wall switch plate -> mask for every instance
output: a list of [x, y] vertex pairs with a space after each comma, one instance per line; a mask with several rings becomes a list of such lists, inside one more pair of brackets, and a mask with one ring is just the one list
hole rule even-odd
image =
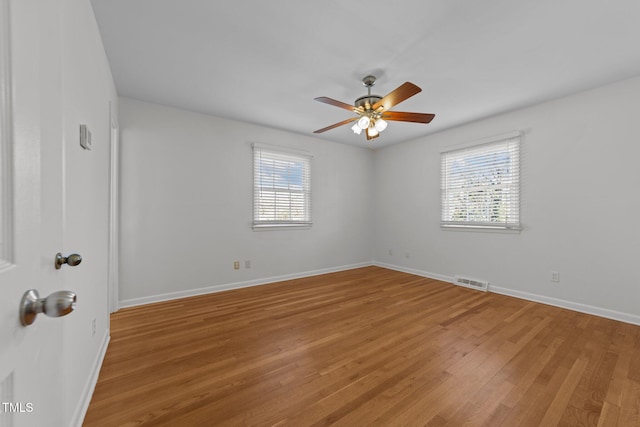
[[234, 261], [234, 270], [239, 270], [240, 268], [240, 262], [238, 261]]
[[551, 282], [555, 283], [559, 283], [560, 279], [559, 272], [555, 271], [552, 271], [551, 274]]
[[251, 267], [251, 261], [249, 260], [245, 260], [245, 269], [250, 269]]
[[92, 141], [91, 138], [91, 133], [88, 129], [87, 125], [81, 124], [80, 127], [80, 145], [83, 149], [87, 150], [91, 150]]

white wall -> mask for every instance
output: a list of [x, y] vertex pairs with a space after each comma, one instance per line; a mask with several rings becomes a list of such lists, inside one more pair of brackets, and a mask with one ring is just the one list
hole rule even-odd
[[[123, 306], [241, 285], [260, 283], [274, 278], [342, 268], [372, 261], [373, 225], [372, 206], [373, 152], [367, 149], [332, 143], [309, 137], [128, 99], [120, 97], [121, 161], [121, 212], [120, 299]], [[313, 155], [312, 170], [313, 226], [309, 230], [252, 231], [252, 142], [262, 143], [305, 150]], [[233, 270], [234, 260], [241, 261], [241, 270]], [[244, 260], [251, 260], [251, 269], [244, 269]]]
[[[375, 151], [375, 195], [376, 229], [375, 258], [379, 263], [436, 277], [448, 278], [458, 274], [489, 280], [494, 290], [640, 323], [640, 285], [637, 280], [640, 238], [637, 216], [640, 211], [640, 150], [638, 113], [640, 109], [640, 77], [583, 93], [473, 123], [417, 140]], [[526, 130], [522, 146], [521, 218], [524, 229], [520, 234], [444, 231], [439, 228], [440, 202], [440, 152], [453, 145], [504, 133], [513, 130]], [[560, 272], [560, 284], [549, 283], [551, 270]]]

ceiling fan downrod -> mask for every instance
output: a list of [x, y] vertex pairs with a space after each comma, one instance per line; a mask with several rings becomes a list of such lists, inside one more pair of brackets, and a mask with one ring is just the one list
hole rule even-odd
[[366, 113], [370, 110], [373, 105], [382, 99], [382, 97], [378, 95], [371, 95], [371, 87], [375, 85], [376, 77], [372, 75], [366, 75], [362, 80], [363, 85], [367, 88], [368, 94], [360, 97], [355, 100], [354, 105], [357, 108], [361, 107]]

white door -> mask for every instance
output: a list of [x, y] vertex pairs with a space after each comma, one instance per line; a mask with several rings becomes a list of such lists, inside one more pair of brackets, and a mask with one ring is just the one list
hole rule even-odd
[[0, 108], [0, 177], [2, 181], [0, 190], [0, 426], [65, 426], [65, 396], [63, 392], [64, 324], [62, 318], [50, 318], [40, 313], [31, 326], [23, 326], [19, 320], [18, 309], [23, 294], [30, 289], [36, 289], [42, 298], [62, 288], [63, 276], [54, 267], [54, 257], [63, 242], [62, 158], [59, 154], [62, 146], [61, 104], [60, 67], [55, 66], [60, 57], [55, 31], [51, 31], [44, 17], [55, 12], [47, 2], [0, 0], [0, 82], [2, 93]]

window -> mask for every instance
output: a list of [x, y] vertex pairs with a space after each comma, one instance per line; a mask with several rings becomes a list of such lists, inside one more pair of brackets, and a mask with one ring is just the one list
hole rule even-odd
[[254, 145], [254, 202], [253, 229], [264, 229], [282, 227], [311, 227], [311, 196], [310, 179], [311, 159], [310, 155], [287, 152], [261, 146]]
[[520, 208], [519, 197], [519, 177], [520, 173], [519, 160], [520, 133], [508, 135], [490, 142], [441, 153], [441, 227], [446, 228], [476, 228], [520, 230], [519, 212]]

